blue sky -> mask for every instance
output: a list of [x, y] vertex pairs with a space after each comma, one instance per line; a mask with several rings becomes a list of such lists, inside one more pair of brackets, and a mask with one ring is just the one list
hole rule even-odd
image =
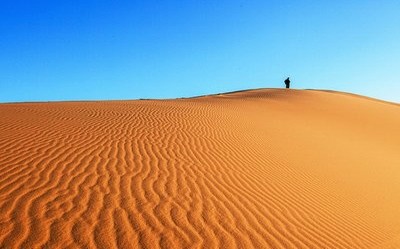
[[233, 0], [129, 1], [76, 0], [64, 1], [36, 0], [0, 0], [0, 102], [70, 100], [93, 100], [184, 97], [252, 88], [271, 87], [283, 87], [283, 80], [289, 75], [292, 80], [292, 87], [300, 89], [328, 89], [355, 93], [400, 103], [400, 1], [341, 0], [333, 1], [247, 1]]

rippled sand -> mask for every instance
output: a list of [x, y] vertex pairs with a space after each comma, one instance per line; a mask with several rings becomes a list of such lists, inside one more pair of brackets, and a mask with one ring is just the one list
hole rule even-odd
[[185, 99], [88, 102], [28, 103], [0, 104], [0, 248], [400, 248], [400, 105], [342, 93], [304, 90], [263, 89]]

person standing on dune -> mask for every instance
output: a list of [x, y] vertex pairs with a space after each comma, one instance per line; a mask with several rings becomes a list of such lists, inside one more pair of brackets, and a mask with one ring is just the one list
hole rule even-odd
[[289, 76], [284, 82], [286, 86], [286, 88], [290, 88], [290, 83]]

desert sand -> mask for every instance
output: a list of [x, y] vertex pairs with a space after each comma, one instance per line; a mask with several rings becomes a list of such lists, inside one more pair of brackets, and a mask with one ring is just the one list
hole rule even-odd
[[400, 248], [400, 105], [339, 92], [307, 90], [259, 89], [184, 99], [82, 102], [12, 103], [0, 105], [0, 248]]

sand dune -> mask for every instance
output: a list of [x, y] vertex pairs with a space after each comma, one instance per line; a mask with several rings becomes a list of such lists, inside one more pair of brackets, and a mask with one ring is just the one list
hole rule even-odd
[[400, 248], [400, 105], [342, 93], [306, 90], [262, 89], [185, 99], [90, 102], [26, 103], [0, 104], [0, 248]]

